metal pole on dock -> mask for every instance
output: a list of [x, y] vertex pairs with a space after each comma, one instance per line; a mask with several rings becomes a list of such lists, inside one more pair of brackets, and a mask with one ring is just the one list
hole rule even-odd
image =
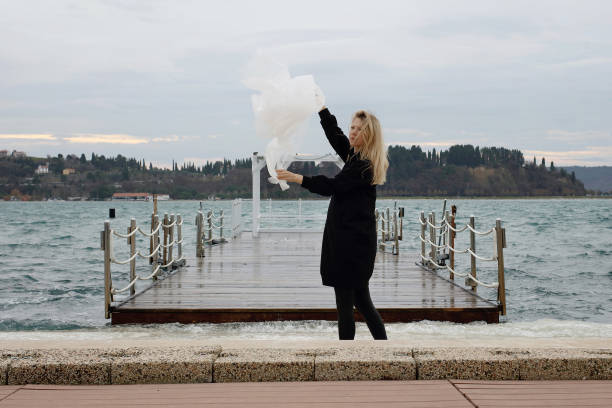
[[[469, 222], [472, 229], [470, 231], [470, 249], [472, 253], [476, 253], [476, 245], [475, 234], [473, 230], [475, 229], [475, 217], [471, 214]], [[474, 255], [470, 253], [471, 263], [471, 275], [476, 279], [476, 259]], [[469, 282], [473, 291], [477, 291], [477, 283], [470, 279]]]
[[[130, 283], [136, 278], [136, 260], [134, 256], [136, 253], [136, 234], [129, 236], [128, 239], [128, 243], [130, 246], [130, 257], [134, 257], [130, 262]], [[128, 229], [128, 234], [130, 234], [136, 230], [136, 222], [135, 218], [131, 218], [130, 222], [130, 226]], [[130, 294], [133, 295], [135, 294], [135, 285], [132, 285], [130, 289]]]
[[506, 248], [505, 230], [502, 226], [502, 222], [501, 219], [496, 219], [496, 242], [497, 250], [498, 272], [498, 299], [500, 303], [501, 307], [501, 314], [506, 316], [505, 280], [504, 263], [503, 248]]
[[257, 152], [254, 152], [252, 156], [252, 233], [253, 237], [257, 237], [259, 232], [260, 210], [260, 170]]
[[110, 221], [105, 221], [104, 225], [103, 238], [104, 262], [104, 272], [105, 294], [105, 298], [104, 311], [106, 319], [110, 318], [111, 290], [111, 236]]

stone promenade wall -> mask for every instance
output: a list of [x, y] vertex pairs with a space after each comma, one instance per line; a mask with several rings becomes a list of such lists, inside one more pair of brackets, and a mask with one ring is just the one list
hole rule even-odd
[[255, 348], [225, 348], [221, 346], [184, 346], [180, 347], [142, 347], [23, 349], [0, 349], [0, 384], [120, 384], [291, 381], [461, 379], [482, 380], [612, 380], [612, 348], [593, 349], [565, 348], [544, 349], [514, 348], [371, 347]]

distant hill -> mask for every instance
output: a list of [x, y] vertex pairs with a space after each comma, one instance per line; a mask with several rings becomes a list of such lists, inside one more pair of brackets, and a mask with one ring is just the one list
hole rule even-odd
[[[190, 199], [251, 197], [252, 167], [251, 158], [210, 162], [198, 167], [193, 163], [173, 164], [171, 169], [156, 168], [142, 159], [128, 158], [121, 155], [109, 157], [92, 153], [90, 158], [74, 155], [40, 158], [17, 155], [0, 157], [0, 200], [41, 200], [51, 198], [69, 200], [101, 200], [110, 198], [115, 192], [132, 193], [168, 194], [173, 199]], [[511, 197], [534, 196], [586, 196], [585, 187], [575, 174], [555, 167], [552, 161], [548, 167], [544, 158], [538, 163], [534, 160], [526, 162], [522, 152], [501, 147], [483, 147], [468, 145], [454, 145], [443, 151], [425, 151], [415, 145], [409, 148], [402, 146], [390, 146], [388, 150], [389, 164], [386, 183], [377, 187], [378, 197], [403, 196], [454, 196], [471, 197], [506, 196]], [[316, 198], [317, 196], [303, 188], [294, 188], [284, 191], [267, 182], [267, 173], [263, 170], [260, 174], [261, 198]], [[322, 174], [332, 178], [339, 170], [331, 163], [294, 162], [288, 170], [308, 176]]]
[[612, 192], [612, 166], [585, 167], [583, 166], [575, 166], [571, 167], [564, 167], [566, 171], [570, 173], [574, 171], [577, 179], [581, 180], [584, 184], [585, 188], [589, 190], [598, 190], [604, 192]]

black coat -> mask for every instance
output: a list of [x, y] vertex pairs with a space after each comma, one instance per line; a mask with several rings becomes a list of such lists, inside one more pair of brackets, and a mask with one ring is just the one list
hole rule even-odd
[[322, 126], [331, 145], [345, 163], [343, 169], [333, 178], [322, 176], [303, 177], [302, 186], [312, 192], [325, 196], [331, 196], [323, 237], [320, 269], [323, 285], [346, 288], [363, 288], [368, 286], [368, 281], [372, 275], [376, 253], [377, 240], [375, 214], [376, 188], [371, 184], [373, 173], [368, 161], [359, 159], [350, 145], [349, 141], [337, 124], [336, 118], [326, 109], [319, 113]]

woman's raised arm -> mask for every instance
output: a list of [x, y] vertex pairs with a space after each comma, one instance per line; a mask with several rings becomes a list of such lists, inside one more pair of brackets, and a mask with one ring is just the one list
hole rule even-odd
[[350, 142], [338, 126], [335, 116], [330, 113], [328, 109], [325, 106], [319, 113], [322, 126], [326, 136], [332, 147], [344, 162], [346, 162], [350, 148]]

